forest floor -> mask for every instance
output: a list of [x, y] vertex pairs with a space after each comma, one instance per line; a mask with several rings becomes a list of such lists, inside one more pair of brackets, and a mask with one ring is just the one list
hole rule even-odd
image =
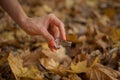
[[55, 52], [51, 52], [47, 46], [47, 44], [44, 39], [40, 36], [31, 36], [25, 33], [7, 14], [3, 9], [0, 9], [0, 80], [120, 80], [120, 0], [19, 0], [24, 10], [27, 14], [28, 16], [33, 17], [39, 17], [44, 16], [50, 13], [54, 13], [58, 18], [64, 22], [66, 31], [67, 40], [72, 42], [72, 46], [70, 47], [62, 47], [56, 51]]

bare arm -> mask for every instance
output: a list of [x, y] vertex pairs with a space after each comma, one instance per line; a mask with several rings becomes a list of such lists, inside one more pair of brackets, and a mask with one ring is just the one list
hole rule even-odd
[[11, 17], [25, 32], [31, 35], [42, 35], [47, 41], [51, 50], [54, 51], [55, 49], [54, 47], [55, 43], [56, 42], [54, 42], [56, 38], [58, 38], [60, 32], [61, 39], [66, 40], [65, 32], [64, 28], [64, 24], [53, 14], [51, 14], [38, 18], [30, 18], [26, 15], [21, 6], [17, 0], [0, 0], [0, 4], [2, 7]]
[[21, 24], [23, 20], [24, 21], [27, 17], [27, 16], [23, 10], [21, 6], [17, 0], [0, 0], [0, 4], [3, 9], [10, 15], [12, 19], [16, 21], [16, 23]]

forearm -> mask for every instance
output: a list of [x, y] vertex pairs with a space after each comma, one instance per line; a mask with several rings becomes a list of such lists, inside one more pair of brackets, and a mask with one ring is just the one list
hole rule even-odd
[[21, 24], [27, 17], [27, 15], [26, 15], [18, 1], [19, 0], [0, 0], [0, 4], [3, 9], [7, 12], [16, 23]]

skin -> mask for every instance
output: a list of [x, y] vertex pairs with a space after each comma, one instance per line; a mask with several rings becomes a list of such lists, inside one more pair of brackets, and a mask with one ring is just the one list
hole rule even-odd
[[53, 51], [55, 50], [54, 45], [55, 45], [54, 40], [59, 37], [59, 32], [62, 40], [66, 40], [65, 31], [63, 22], [58, 19], [54, 14], [50, 14], [45, 16], [36, 18], [32, 18], [28, 17], [24, 11], [23, 10], [21, 6], [17, 0], [0, 0], [0, 4], [1, 6], [11, 17], [24, 31], [30, 35], [41, 35], [45, 38], [48, 43], [50, 49]]

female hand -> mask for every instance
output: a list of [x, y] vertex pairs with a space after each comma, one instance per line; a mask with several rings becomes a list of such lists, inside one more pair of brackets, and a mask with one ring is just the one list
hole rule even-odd
[[50, 49], [53, 51], [55, 50], [54, 45], [55, 45], [54, 40], [59, 37], [59, 33], [60, 31], [60, 35], [62, 40], [66, 40], [65, 32], [64, 25], [54, 14], [50, 14], [48, 15], [43, 17], [37, 18], [28, 18], [23, 21], [21, 25], [20, 25], [23, 30], [27, 33], [31, 35], [42, 35], [47, 41]]

